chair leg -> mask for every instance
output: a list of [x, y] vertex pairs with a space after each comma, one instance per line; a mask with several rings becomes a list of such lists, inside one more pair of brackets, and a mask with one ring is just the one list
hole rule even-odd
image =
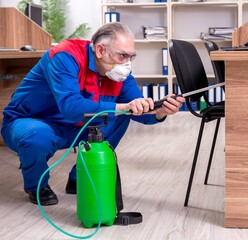
[[220, 122], [221, 118], [217, 119], [215, 130], [215, 131], [214, 135], [211, 149], [209, 159], [206, 173], [204, 183], [206, 186], [208, 183], [208, 179], [211, 166], [212, 162], [212, 160], [214, 152], [216, 141], [218, 133]]
[[199, 151], [202, 137], [205, 122], [204, 117], [201, 122], [201, 124], [199, 132], [196, 146], [193, 161], [190, 176], [187, 189], [184, 205], [186, 208], [188, 205], [188, 204], [191, 188], [193, 180], [195, 169], [197, 161]]

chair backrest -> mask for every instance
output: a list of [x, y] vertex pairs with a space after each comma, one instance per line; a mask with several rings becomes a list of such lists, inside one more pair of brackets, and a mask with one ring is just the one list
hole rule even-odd
[[[213, 68], [215, 76], [218, 82], [225, 82], [225, 62], [223, 61], [211, 61]], [[211, 51], [215, 51], [220, 49], [219, 48], [217, 44], [215, 42], [207, 40], [208, 41], [204, 41], [204, 44], [206, 48], [206, 50], [207, 48], [209, 55]], [[225, 89], [224, 86], [223, 89]]]
[[[184, 93], [192, 91], [209, 86], [208, 85], [208, 81], [204, 67], [201, 60], [200, 56], [195, 47], [192, 43], [186, 41], [180, 40], [171, 39], [169, 42], [169, 51], [171, 59], [173, 66], [181, 92]], [[206, 97], [207, 91], [200, 93], [196, 94], [189, 97], [190, 101], [197, 102], [202, 96]]]

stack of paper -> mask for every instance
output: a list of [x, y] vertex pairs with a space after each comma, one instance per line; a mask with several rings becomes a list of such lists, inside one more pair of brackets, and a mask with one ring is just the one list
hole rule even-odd
[[147, 27], [143, 26], [142, 29], [143, 27], [143, 34], [144, 38], [149, 40], [156, 39], [165, 39], [167, 36], [167, 27], [163, 26], [156, 26], [152, 27], [154, 26]]
[[235, 29], [234, 27], [210, 27], [209, 30], [209, 34], [212, 35], [229, 35], [233, 33]]
[[232, 34], [235, 30], [237, 28], [231, 27], [209, 27], [209, 31], [208, 33], [204, 33], [202, 32], [200, 36], [202, 38], [200, 39], [212, 40], [217, 39], [221, 39], [225, 40], [228, 39], [232, 39]]
[[227, 39], [232, 39], [232, 33], [234, 32], [235, 28], [233, 27], [210, 27], [209, 30], [209, 34], [213, 36]]
[[107, 0], [108, 3], [125, 3], [128, 1], [124, 0]]
[[232, 39], [232, 36], [230, 35], [226, 35], [224, 36], [218, 35], [219, 36], [215, 35], [211, 35], [207, 33], [201, 32], [200, 34], [200, 38], [203, 40], [227, 40]]

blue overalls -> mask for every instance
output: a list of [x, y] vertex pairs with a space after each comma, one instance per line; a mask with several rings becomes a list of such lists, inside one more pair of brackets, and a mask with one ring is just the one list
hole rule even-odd
[[[118, 83], [111, 80], [106, 77], [100, 77], [95, 67], [94, 54], [90, 46], [88, 41], [80, 40], [67, 40], [47, 51], [37, 64], [33, 68], [22, 81], [13, 95], [9, 104], [4, 110], [4, 117], [1, 131], [5, 144], [11, 149], [17, 153], [20, 159], [24, 181], [24, 189], [32, 191], [36, 191], [38, 182], [41, 175], [48, 167], [47, 162], [54, 154], [57, 150], [69, 147], [81, 129], [81, 124], [85, 113], [94, 113], [106, 110], [115, 110], [116, 103], [126, 103], [136, 98], [143, 97], [131, 73], [128, 78], [122, 83]], [[158, 122], [154, 114], [150, 114], [139, 116], [124, 115], [116, 116], [112, 113], [109, 117], [108, 125], [102, 129], [106, 140], [115, 148], [125, 133], [131, 119], [146, 124], [153, 124]], [[44, 188], [48, 184], [49, 174], [43, 178], [40, 188]], [[87, 141], [88, 132], [84, 131], [75, 145], [82, 140]], [[70, 179], [76, 180], [75, 165], [70, 172]]]

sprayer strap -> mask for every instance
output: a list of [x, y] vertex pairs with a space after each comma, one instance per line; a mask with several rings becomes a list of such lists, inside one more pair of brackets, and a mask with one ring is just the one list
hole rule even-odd
[[124, 213], [119, 212], [117, 215], [117, 216], [115, 220], [115, 224], [122, 225], [137, 224], [141, 222], [142, 222], [142, 217], [141, 213], [137, 212], [122, 212]]
[[121, 185], [121, 181], [119, 169], [117, 162], [116, 163], [117, 172], [116, 187], [116, 204], [118, 212], [120, 212], [123, 208], [122, 190]]
[[118, 212], [115, 220], [114, 224], [122, 225], [137, 224], [141, 222], [142, 222], [142, 217], [141, 213], [137, 212], [120, 212], [123, 208], [123, 201], [122, 196], [121, 181], [120, 174], [118, 165], [116, 162], [117, 172], [116, 191], [116, 203]]
[[115, 152], [113, 147], [110, 144], [110, 146], [113, 151], [116, 161], [117, 176], [116, 181], [116, 205], [118, 213], [117, 214], [114, 224], [122, 225], [137, 224], [141, 222], [142, 222], [142, 217], [141, 213], [137, 212], [120, 212], [123, 208], [122, 189], [121, 184], [121, 180], [119, 168], [117, 162], [117, 156]]

